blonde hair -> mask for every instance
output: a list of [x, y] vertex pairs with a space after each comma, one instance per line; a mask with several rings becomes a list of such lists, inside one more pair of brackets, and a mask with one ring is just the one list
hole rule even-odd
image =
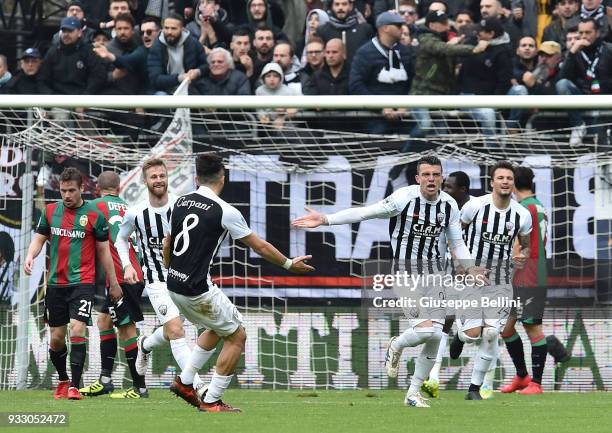
[[146, 175], [146, 171], [151, 168], [153, 167], [160, 166], [164, 167], [164, 168], [167, 173], [167, 166], [164, 160], [160, 158], [152, 158], [145, 160], [142, 167], [142, 173], [143, 179]]

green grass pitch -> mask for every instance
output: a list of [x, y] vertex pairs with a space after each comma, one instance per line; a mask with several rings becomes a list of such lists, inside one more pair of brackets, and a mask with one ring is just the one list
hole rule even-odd
[[69, 412], [69, 428], [19, 428], [1, 427], [0, 433], [64, 431], [77, 433], [128, 432], [142, 433], [163, 432], [171, 433], [186, 432], [278, 433], [409, 432], [421, 433], [432, 432], [440, 433], [483, 432], [555, 433], [572, 432], [612, 432], [612, 393], [549, 393], [538, 396], [502, 395], [497, 392], [492, 400], [477, 402], [463, 400], [464, 393], [456, 391], [442, 392], [441, 399], [433, 400], [431, 409], [406, 408], [403, 404], [404, 391], [262, 391], [230, 389], [225, 395], [228, 402], [243, 409], [242, 414], [211, 414], [199, 412], [173, 396], [169, 391], [153, 390], [149, 399], [135, 400], [115, 400], [104, 396], [75, 401], [52, 401], [51, 391], [0, 392], [0, 412]]

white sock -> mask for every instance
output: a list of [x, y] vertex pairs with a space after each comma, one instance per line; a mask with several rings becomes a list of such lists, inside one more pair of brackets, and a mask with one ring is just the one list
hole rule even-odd
[[164, 336], [164, 331], [163, 326], [160, 326], [150, 335], [146, 337], [143, 343], [143, 347], [145, 351], [150, 352], [155, 348], [160, 346], [168, 341]]
[[408, 391], [408, 395], [414, 394], [420, 391], [421, 386], [426, 378], [428, 377], [435, 362], [435, 356], [438, 350], [440, 338], [429, 338], [425, 343], [421, 352], [415, 363], [415, 370], [410, 382], [410, 386]]
[[499, 355], [499, 345], [495, 343], [494, 348], [493, 360], [492, 358], [489, 368], [486, 373], [483, 381], [483, 385], [485, 385], [491, 389], [493, 389], [493, 384], [495, 373], [497, 362]]
[[420, 333], [415, 331], [415, 328], [410, 328], [405, 331], [392, 342], [391, 348], [396, 351], [402, 351], [406, 347], [414, 347], [426, 342], [430, 335], [429, 333]]
[[439, 382], [439, 373], [441, 365], [446, 348], [448, 337], [447, 333], [442, 332], [439, 346], [436, 358], [436, 361], [433, 366], [428, 379]]
[[180, 375], [182, 383], [187, 385], [193, 383], [194, 388], [198, 388], [198, 385], [204, 381], [196, 374], [214, 353], [216, 349], [216, 347], [209, 351], [205, 350], [196, 344], [194, 348], [191, 352], [190, 356]]
[[215, 372], [209, 385], [208, 390], [204, 399], [204, 403], [213, 403], [220, 399], [230, 383], [233, 375], [227, 376], [221, 376]]
[[187, 343], [185, 338], [178, 338], [180, 339], [171, 340], [170, 343], [172, 353], [174, 358], [182, 371], [188, 363], [189, 359], [191, 355], [191, 351]]
[[482, 385], [485, 375], [490, 368], [491, 362], [494, 358], [495, 351], [494, 346], [497, 345], [497, 338], [493, 342], [489, 342], [484, 337], [481, 341], [478, 352], [477, 352], [473, 369], [471, 379], [471, 384], [478, 385], [478, 386]]

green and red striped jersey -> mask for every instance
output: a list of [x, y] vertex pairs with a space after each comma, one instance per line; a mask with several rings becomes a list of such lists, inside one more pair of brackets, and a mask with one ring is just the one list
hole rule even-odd
[[[119, 231], [119, 227], [123, 219], [123, 217], [128, 207], [127, 203], [122, 199], [115, 195], [107, 195], [97, 199], [92, 202], [103, 215], [108, 223], [109, 230], [108, 237], [111, 254], [118, 282], [120, 284], [124, 284], [122, 265], [115, 244]], [[129, 244], [129, 252], [130, 262], [136, 271], [138, 276], [139, 281], [143, 281], [143, 275], [133, 243]], [[107, 276], [107, 286], [109, 284]]]
[[47, 205], [39, 221], [36, 232], [48, 237], [50, 245], [48, 269], [48, 285], [55, 286], [89, 285], [95, 284], [96, 266], [96, 241], [108, 241], [108, 226], [102, 214], [89, 202], [84, 202], [82, 206], [74, 209], [65, 207], [62, 201]]
[[517, 270], [513, 282], [515, 286], [524, 287], [545, 287], [547, 280], [546, 246], [548, 217], [545, 208], [535, 195], [525, 198], [520, 202], [529, 212], [532, 218], [532, 230], [530, 236], [530, 257], [525, 267], [521, 270]]

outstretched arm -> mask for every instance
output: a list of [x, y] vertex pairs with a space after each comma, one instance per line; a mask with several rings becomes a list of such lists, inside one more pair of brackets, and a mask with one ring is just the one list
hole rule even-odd
[[347, 209], [331, 214], [327, 215], [320, 213], [309, 207], [305, 207], [308, 214], [297, 218], [291, 222], [294, 227], [305, 228], [315, 228], [321, 225], [335, 225], [348, 224], [376, 218], [390, 218], [396, 214], [396, 207], [393, 201], [388, 198], [372, 205]]
[[262, 239], [255, 233], [251, 231], [251, 234], [239, 239], [240, 242], [253, 249], [256, 253], [269, 262], [273, 264], [284, 268], [292, 273], [303, 274], [313, 271], [315, 268], [307, 264], [306, 261], [312, 258], [312, 255], [300, 256], [290, 259], [285, 256], [275, 247], [270, 243]]

